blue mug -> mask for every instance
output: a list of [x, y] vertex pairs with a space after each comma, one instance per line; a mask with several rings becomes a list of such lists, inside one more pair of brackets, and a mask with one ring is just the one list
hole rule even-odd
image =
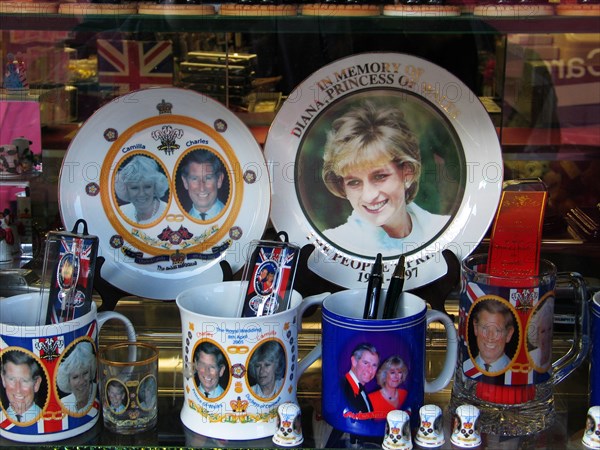
[[596, 406], [600, 406], [600, 291], [593, 296], [591, 307], [591, 349], [589, 354], [590, 366], [589, 380], [590, 396], [590, 407]]
[[[333, 428], [356, 435], [381, 438], [385, 435], [386, 415], [393, 410], [403, 410], [409, 414], [412, 428], [419, 425], [419, 409], [424, 405], [424, 394], [440, 391], [450, 382], [457, 359], [457, 334], [452, 320], [444, 313], [434, 310], [428, 310], [425, 301], [409, 293], [403, 293], [401, 299], [403, 306], [398, 318], [368, 320], [362, 318], [366, 296], [366, 289], [353, 289], [330, 294], [322, 303], [322, 412], [325, 419]], [[444, 364], [439, 376], [433, 381], [426, 381], [426, 328], [433, 320], [444, 324], [448, 345]], [[384, 290], [382, 298], [387, 294]]]

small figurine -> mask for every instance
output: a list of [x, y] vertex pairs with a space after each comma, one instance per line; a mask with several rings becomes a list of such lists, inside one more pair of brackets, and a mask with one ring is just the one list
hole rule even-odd
[[11, 211], [7, 208], [2, 212], [0, 212], [0, 263], [4, 263], [11, 262], [15, 256], [15, 231], [11, 225]]
[[420, 421], [419, 428], [415, 437], [415, 441], [419, 446], [429, 448], [438, 447], [444, 444], [445, 442], [443, 430], [443, 418], [441, 408], [436, 405], [429, 404], [421, 407], [419, 411]]
[[3, 87], [8, 90], [19, 90], [28, 89], [29, 87], [26, 74], [26, 65], [21, 54], [17, 53], [16, 57], [13, 53], [8, 53], [7, 57], [8, 59], [4, 76], [4, 80]]
[[12, 143], [15, 147], [17, 151], [19, 167], [17, 169], [17, 173], [27, 173], [32, 171], [33, 169], [35, 157], [33, 153], [30, 148], [32, 141], [22, 136], [13, 139]]
[[3, 145], [0, 145], [0, 173], [17, 174], [19, 166], [18, 152], [15, 146], [11, 144], [7, 144]]
[[22, 174], [30, 172], [33, 170], [35, 163], [35, 156], [29, 147], [33, 142], [23, 137], [14, 138], [11, 144], [0, 145], [0, 173], [15, 174]]
[[473, 405], [460, 405], [456, 410], [453, 421], [452, 427], [451, 442], [458, 447], [469, 448], [476, 447], [481, 444], [481, 435], [479, 430], [478, 421], [480, 413], [479, 409]]
[[301, 419], [301, 411], [299, 406], [292, 402], [287, 402], [282, 404], [278, 408], [278, 421], [277, 430], [272, 439], [275, 444], [280, 446], [289, 447], [300, 445], [304, 440], [302, 432]]
[[410, 417], [407, 412], [399, 410], [392, 410], [387, 414], [386, 423], [386, 429], [382, 447], [385, 450], [411, 450], [413, 447], [411, 436], [410, 421]]
[[600, 449], [600, 406], [593, 406], [589, 408], [587, 416], [585, 429], [583, 434], [582, 443], [587, 447], [596, 450]]

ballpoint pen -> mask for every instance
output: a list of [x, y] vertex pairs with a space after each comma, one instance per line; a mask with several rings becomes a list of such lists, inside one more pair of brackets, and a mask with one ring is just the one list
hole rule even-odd
[[363, 316], [364, 319], [376, 319], [383, 280], [382, 265], [382, 254], [378, 253], [375, 261], [373, 265], [368, 284], [367, 290], [367, 294]]
[[401, 255], [393, 274], [386, 295], [383, 314], [383, 319], [390, 319], [396, 317], [396, 312], [401, 305], [401, 294], [402, 294], [405, 277], [405, 255]]

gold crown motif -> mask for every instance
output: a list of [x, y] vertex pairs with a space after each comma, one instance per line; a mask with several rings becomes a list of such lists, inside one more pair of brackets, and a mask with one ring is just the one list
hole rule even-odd
[[161, 114], [171, 114], [173, 105], [169, 102], [167, 102], [163, 99], [156, 107], [158, 110], [160, 115]]

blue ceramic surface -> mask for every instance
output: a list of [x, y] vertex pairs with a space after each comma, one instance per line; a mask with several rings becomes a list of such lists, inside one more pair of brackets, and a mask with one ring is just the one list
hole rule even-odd
[[[323, 391], [323, 413], [326, 421], [336, 429], [363, 436], [383, 436], [385, 432], [385, 412], [376, 410], [372, 411], [356, 411], [344, 393], [345, 377], [351, 367], [351, 358], [354, 350], [359, 344], [368, 343], [375, 347], [379, 356], [379, 365], [389, 357], [397, 355], [404, 361], [408, 368], [408, 378], [398, 387], [407, 391], [407, 395], [400, 409], [411, 413], [411, 426], [418, 425], [418, 411], [424, 400], [425, 340], [426, 325], [426, 303], [415, 295], [403, 294], [407, 304], [406, 317], [384, 320], [365, 320], [360, 317], [364, 308], [365, 290], [354, 290], [334, 294], [325, 299], [323, 304], [322, 321], [323, 350], [322, 361]], [[370, 394], [379, 389], [375, 377], [365, 385], [365, 391]]]

